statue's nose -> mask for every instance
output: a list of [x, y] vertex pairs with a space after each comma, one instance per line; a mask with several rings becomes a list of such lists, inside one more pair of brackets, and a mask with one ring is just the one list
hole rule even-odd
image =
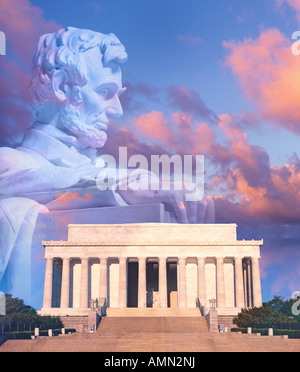
[[117, 95], [114, 97], [108, 102], [107, 107], [105, 111], [107, 116], [110, 117], [119, 117], [123, 115], [123, 111], [121, 103], [118, 96]]

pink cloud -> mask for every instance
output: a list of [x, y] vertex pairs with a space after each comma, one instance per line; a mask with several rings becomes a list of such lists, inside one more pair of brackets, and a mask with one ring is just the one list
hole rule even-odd
[[182, 128], [183, 130], [187, 129], [189, 130], [191, 129], [193, 125], [193, 121], [190, 114], [188, 113], [180, 113], [176, 112], [171, 115], [173, 121], [177, 126], [178, 128]]
[[31, 98], [28, 92], [28, 87], [31, 75], [31, 63], [33, 55], [36, 49], [39, 38], [42, 34], [59, 29], [61, 26], [54, 22], [48, 21], [44, 19], [40, 8], [32, 6], [29, 0], [1, 0], [0, 7], [0, 18], [1, 30], [5, 32], [7, 44], [7, 55], [0, 60], [0, 145], [8, 144], [15, 145], [21, 141], [26, 128], [31, 125], [33, 118], [32, 113], [30, 108]]
[[162, 144], [167, 151], [174, 150], [178, 153], [183, 154], [205, 155], [211, 158], [214, 162], [223, 161], [226, 152], [218, 142], [213, 128], [205, 122], [194, 120], [190, 114], [186, 112], [173, 112], [170, 117], [166, 117], [163, 112], [153, 111], [152, 112], [144, 114], [130, 120], [129, 122], [134, 125], [139, 141], [150, 141]]
[[297, 157], [289, 160], [284, 166], [276, 167], [271, 165], [269, 157], [263, 148], [250, 144], [247, 136], [244, 132], [242, 128], [238, 126], [239, 120], [235, 120], [235, 115], [220, 115], [219, 126], [224, 133], [227, 139], [227, 146], [222, 147], [223, 152], [219, 152], [219, 157], [214, 159], [216, 164], [222, 165], [222, 155], [226, 160], [215, 175], [211, 182], [210, 187], [215, 190], [221, 190], [216, 197], [217, 210], [222, 218], [226, 216], [222, 214], [224, 211], [234, 219], [238, 219], [243, 218], [249, 222], [252, 219], [262, 219], [277, 222], [299, 222], [300, 210], [300, 171], [299, 173], [300, 162]]
[[[213, 181], [214, 186], [223, 185], [223, 193], [216, 197], [218, 208], [222, 215], [222, 210], [226, 210], [226, 213], [232, 217], [237, 219], [244, 218], [249, 223], [250, 219], [267, 220], [274, 222], [295, 223], [299, 223], [300, 210], [299, 179], [299, 173], [295, 171], [293, 164], [288, 164], [283, 167], [278, 168], [270, 167], [270, 178], [268, 187], [262, 184], [252, 185], [249, 182], [249, 174], [239, 165], [233, 165], [231, 169], [227, 168], [223, 173], [215, 177]], [[289, 173], [288, 178], [283, 177], [283, 168], [289, 169]]]
[[47, 21], [43, 16], [42, 9], [32, 6], [29, 0], [1, 0], [0, 7], [0, 19], [1, 29], [6, 33], [8, 45], [12, 47], [14, 55], [16, 55], [28, 64], [31, 64], [32, 56], [35, 50], [39, 38], [42, 34], [55, 31], [62, 26], [53, 21]]
[[204, 154], [207, 156], [213, 156], [217, 149], [216, 149], [218, 145], [216, 140], [216, 136], [213, 129], [205, 122], [200, 122], [193, 120], [190, 114], [186, 113], [180, 113], [176, 112], [171, 115], [172, 122], [175, 124], [174, 134], [176, 134], [176, 138], [173, 139], [177, 141], [177, 148], [183, 152], [187, 154]]
[[[237, 165], [238, 168], [245, 178], [248, 184], [255, 187], [262, 185], [267, 188], [270, 184], [270, 168], [269, 157], [263, 148], [249, 144], [247, 135], [239, 125], [240, 119], [238, 115], [227, 115], [220, 115], [219, 126], [224, 132], [229, 140], [229, 145], [232, 162]], [[238, 118], [236, 122], [236, 117]]]
[[208, 156], [213, 156], [215, 151], [217, 154], [217, 147], [218, 145], [216, 140], [216, 136], [213, 129], [205, 122], [200, 122], [196, 124], [196, 128], [194, 132], [189, 134], [191, 137], [191, 146], [192, 154], [204, 154]]
[[[215, 168], [215, 176], [208, 181], [208, 189], [212, 191], [216, 198], [217, 211], [221, 220], [226, 217], [223, 212], [234, 220], [256, 221], [258, 219], [276, 222], [299, 222], [300, 210], [300, 160], [295, 157], [291, 159], [283, 166], [278, 167], [272, 166], [268, 155], [262, 147], [251, 144], [245, 130], [250, 119], [246, 113], [232, 115], [224, 114], [219, 117], [217, 127], [211, 127], [207, 122], [194, 120], [192, 116], [186, 112], [173, 112], [168, 118], [163, 112], [153, 111], [139, 116], [130, 121], [134, 128], [116, 128], [107, 146], [112, 148], [112, 142], [116, 146], [131, 144], [128, 150], [132, 153], [142, 153], [147, 156], [156, 153], [203, 154]], [[217, 136], [217, 131], [221, 131], [224, 136]], [[112, 151], [118, 151], [117, 147]], [[219, 139], [222, 138], [222, 145]]]
[[152, 140], [167, 141], [172, 137], [172, 133], [168, 125], [168, 122], [162, 112], [152, 111], [152, 112], [144, 114], [138, 117], [131, 120], [137, 131], [148, 139]]
[[288, 39], [276, 29], [271, 29], [262, 32], [257, 39], [247, 39], [241, 42], [232, 41], [224, 42], [225, 48], [230, 52], [225, 61], [225, 65], [231, 68], [234, 74], [238, 79], [242, 89], [247, 98], [256, 106], [261, 117], [275, 126], [284, 128], [294, 133], [300, 134], [300, 112], [299, 108], [300, 96], [300, 86], [299, 59], [291, 53], [291, 41]]

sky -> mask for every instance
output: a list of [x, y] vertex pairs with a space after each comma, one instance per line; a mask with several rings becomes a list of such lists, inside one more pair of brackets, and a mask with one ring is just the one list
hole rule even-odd
[[30, 77], [32, 57], [40, 36], [66, 26], [85, 28], [104, 33], [114, 33], [126, 47], [129, 59], [122, 67], [123, 83], [128, 92], [121, 97], [124, 115], [109, 127], [109, 141], [104, 151], [113, 152], [126, 141], [131, 153], [137, 153], [146, 155], [159, 153], [200, 154], [205, 156], [206, 176], [206, 193], [214, 196], [216, 205], [216, 223], [238, 223], [238, 239], [264, 239], [260, 260], [263, 301], [267, 301], [277, 294], [287, 299], [300, 288], [300, 148], [300, 56], [292, 53], [292, 34], [300, 29], [300, 0], [61, 0], [0, 0], [0, 30], [5, 32], [7, 40], [7, 55], [0, 57], [0, 146], [16, 146], [21, 142], [24, 132], [33, 121], [27, 87]]

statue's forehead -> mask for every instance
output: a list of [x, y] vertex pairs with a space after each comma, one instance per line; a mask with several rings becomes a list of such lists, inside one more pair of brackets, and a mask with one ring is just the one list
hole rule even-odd
[[84, 53], [84, 59], [86, 68], [86, 72], [88, 83], [90, 83], [97, 86], [102, 84], [109, 83], [113, 82], [119, 85], [121, 84], [122, 77], [121, 73], [121, 69], [118, 65], [114, 63], [108, 64], [103, 65], [103, 57], [101, 53], [99, 48], [96, 47]]

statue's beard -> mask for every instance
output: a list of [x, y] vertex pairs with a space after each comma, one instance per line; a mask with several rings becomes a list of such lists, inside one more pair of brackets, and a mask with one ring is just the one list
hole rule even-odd
[[89, 124], [81, 120], [80, 119], [80, 111], [73, 106], [69, 105], [61, 109], [59, 113], [59, 124], [60, 128], [66, 130], [76, 137], [80, 145], [84, 148], [89, 148], [89, 147], [97, 149], [103, 147], [107, 140], [107, 135], [102, 127], [101, 130], [96, 123]]

